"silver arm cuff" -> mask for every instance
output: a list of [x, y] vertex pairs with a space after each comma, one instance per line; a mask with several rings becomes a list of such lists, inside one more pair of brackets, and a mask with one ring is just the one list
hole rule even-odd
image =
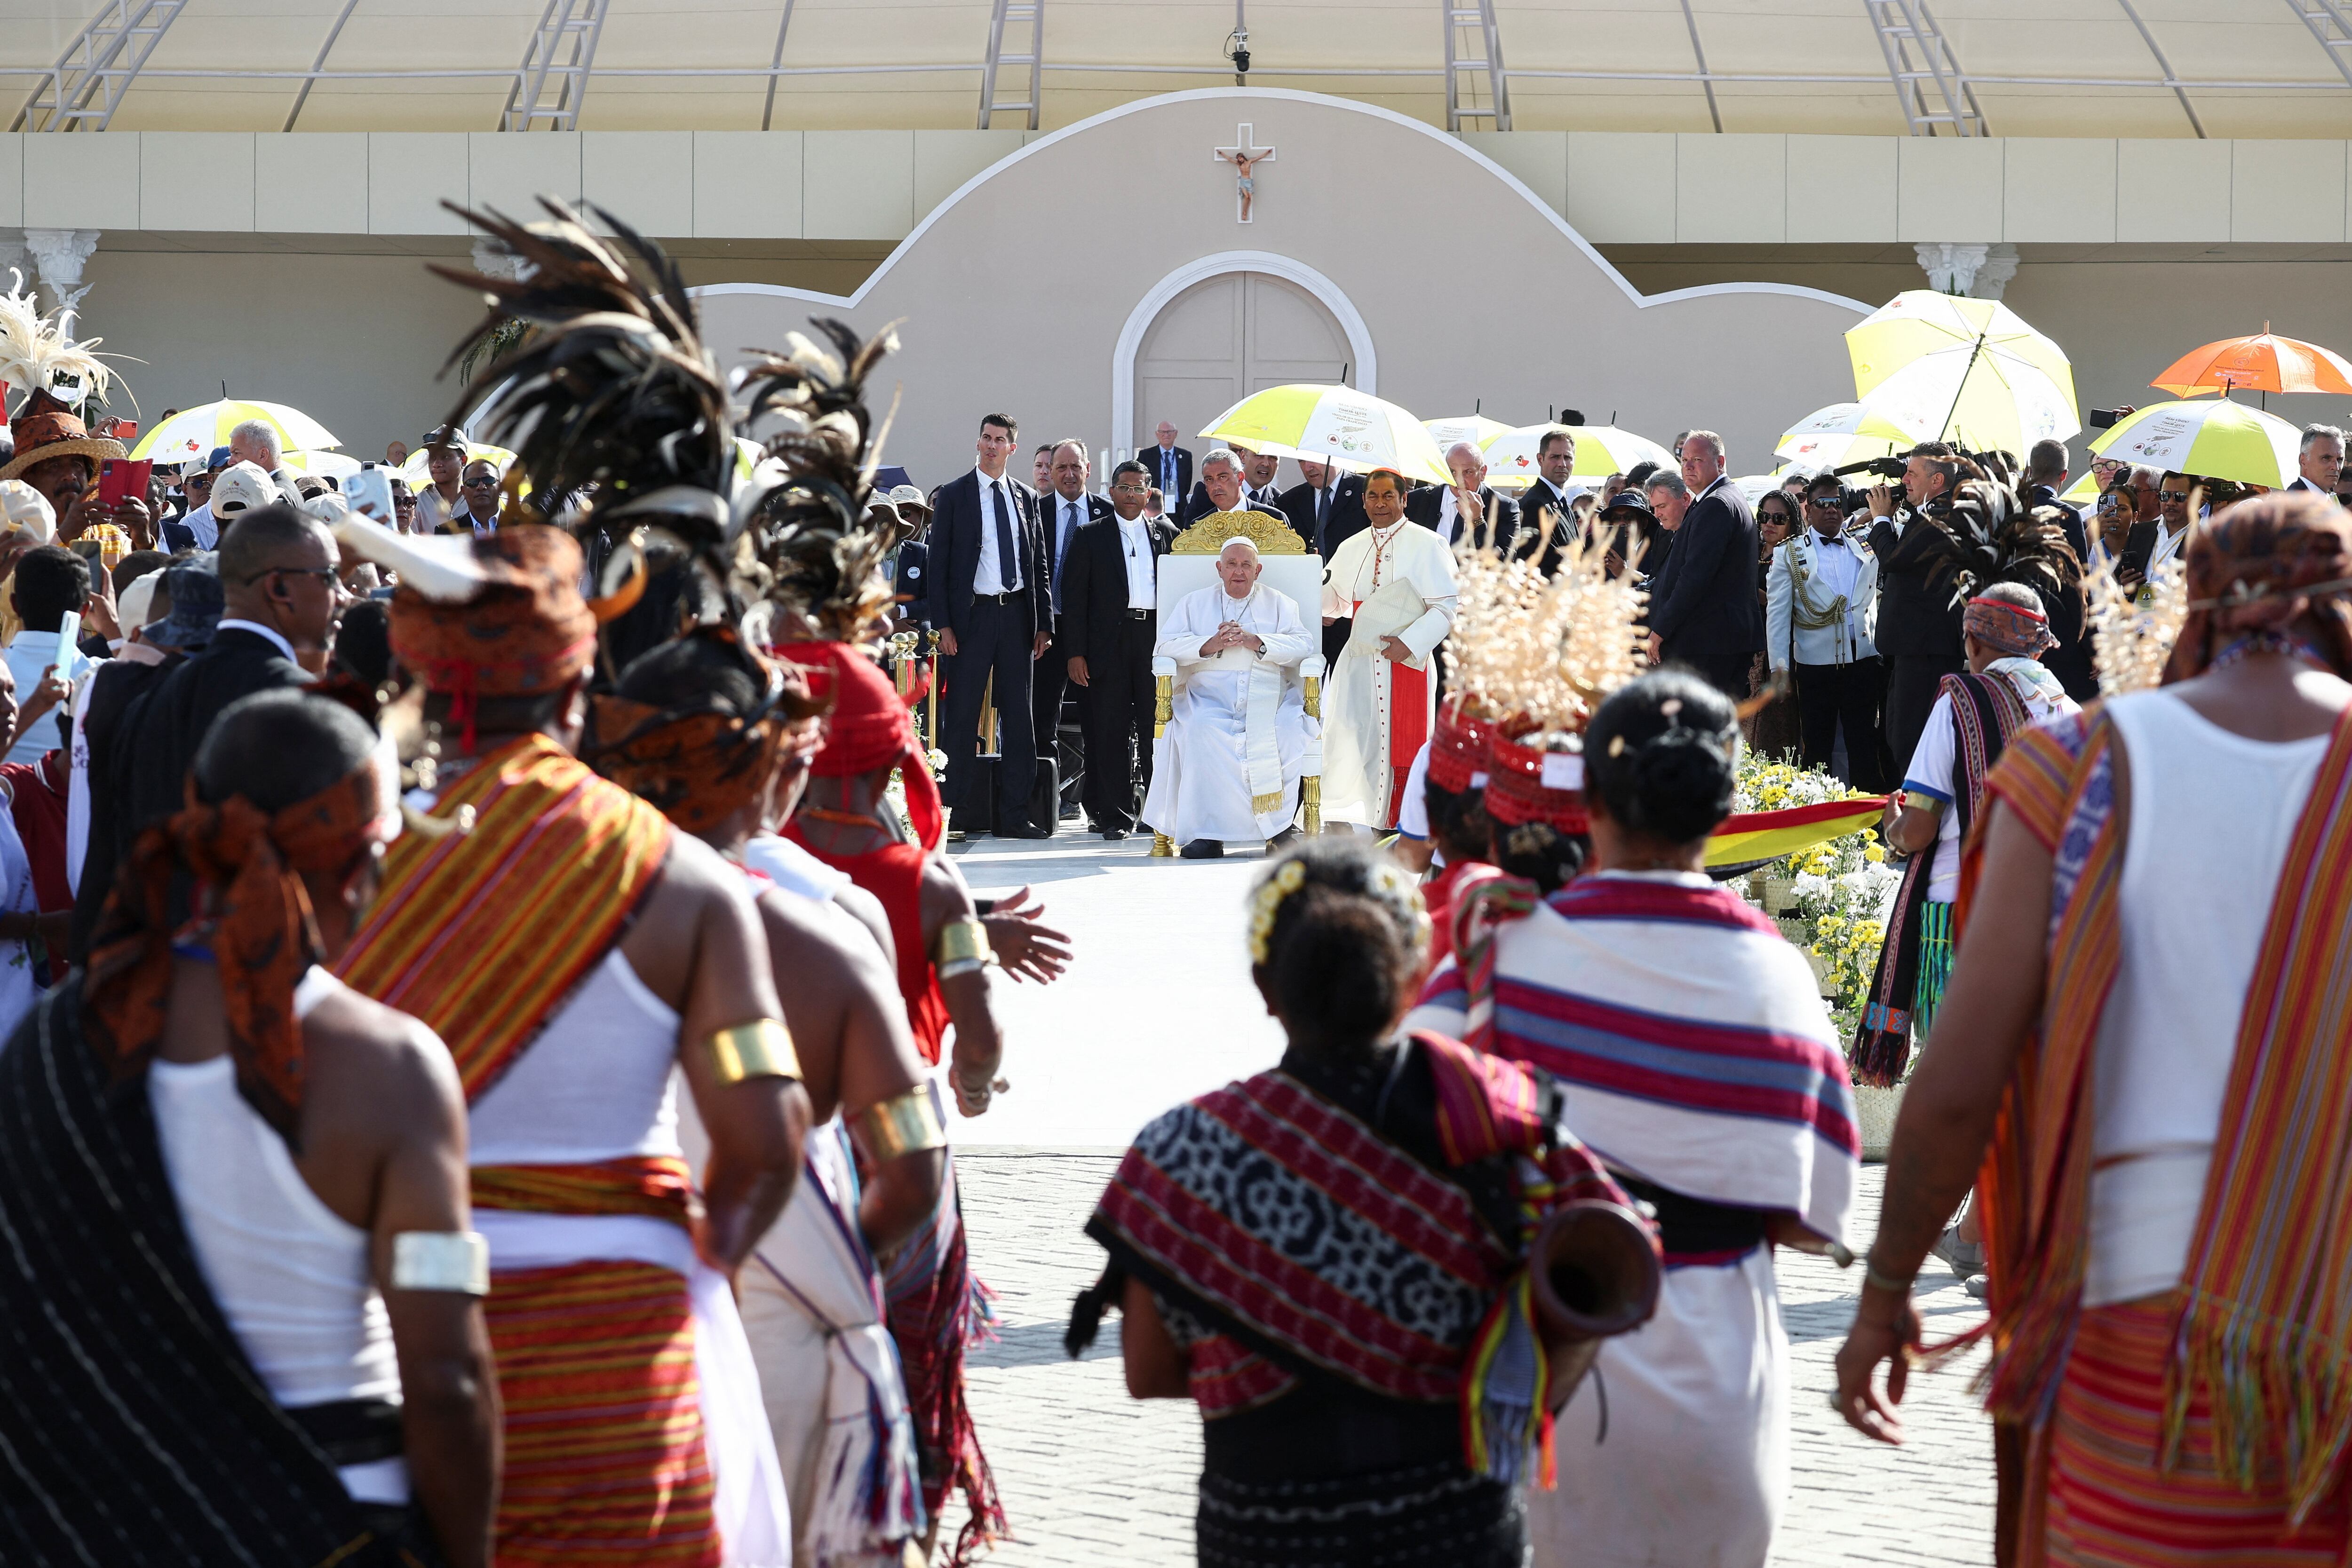
[[395, 1289], [454, 1291], [479, 1297], [489, 1293], [489, 1250], [486, 1238], [477, 1231], [459, 1232], [402, 1232], [394, 1236], [392, 1283]]

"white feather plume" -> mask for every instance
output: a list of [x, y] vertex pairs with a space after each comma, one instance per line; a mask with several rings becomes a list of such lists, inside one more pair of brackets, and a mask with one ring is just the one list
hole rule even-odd
[[12, 287], [0, 295], [0, 382], [28, 392], [48, 392], [68, 405], [79, 406], [89, 394], [103, 397], [111, 380], [110, 373], [92, 351], [102, 340], [93, 338], [77, 343], [66, 337], [54, 319], [43, 317], [20, 271], [11, 268]]
[[331, 525], [339, 542], [398, 578], [401, 583], [438, 602], [461, 603], [472, 600], [491, 579], [475, 555], [471, 535], [405, 535], [347, 510]]

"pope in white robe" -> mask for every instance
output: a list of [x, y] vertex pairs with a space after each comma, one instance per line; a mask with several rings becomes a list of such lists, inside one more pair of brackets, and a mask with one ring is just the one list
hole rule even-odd
[[1290, 667], [1321, 649], [1293, 599], [1257, 581], [1262, 568], [1255, 544], [1238, 538], [1227, 543], [1217, 560], [1218, 584], [1183, 596], [1162, 620], [1154, 653], [1178, 660], [1180, 681], [1166, 731], [1156, 744], [1152, 776], [1142, 814], [1144, 823], [1181, 845], [1221, 845], [1229, 841], [1271, 840], [1290, 827], [1297, 810], [1302, 764], [1311, 736], [1300, 686], [1288, 678]]
[[1350, 618], [1351, 632], [1323, 691], [1324, 757], [1321, 812], [1325, 819], [1385, 829], [1395, 826], [1404, 780], [1433, 723], [1436, 676], [1431, 655], [1453, 623], [1457, 596], [1452, 552], [1433, 530], [1404, 518], [1404, 483], [1393, 474], [1377, 470], [1368, 480], [1362, 504], [1373, 526], [1345, 539], [1328, 559], [1320, 609], [1324, 622]]

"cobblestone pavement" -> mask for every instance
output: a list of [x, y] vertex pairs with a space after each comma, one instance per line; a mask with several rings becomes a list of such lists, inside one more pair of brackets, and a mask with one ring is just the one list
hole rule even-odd
[[[1006, 1568], [1071, 1564], [1191, 1564], [1194, 1489], [1201, 1452], [1198, 1419], [1188, 1402], [1129, 1400], [1119, 1372], [1115, 1316], [1083, 1362], [1066, 1360], [1061, 1342], [1072, 1298], [1098, 1275], [1103, 1255], [1079, 1228], [1115, 1163], [1108, 1155], [995, 1151], [958, 1155], [975, 1270], [998, 1293], [1003, 1338], [973, 1354], [970, 1376], [972, 1407], [1016, 1536], [984, 1561]], [[1859, 1287], [1859, 1269], [1843, 1273], [1823, 1260], [1782, 1253], [1778, 1269], [1792, 1354], [1793, 1485], [1773, 1561], [1784, 1565], [1990, 1564], [1993, 1484], [1988, 1428], [1967, 1386], [1982, 1355], [1915, 1380], [1905, 1414], [1911, 1444], [1899, 1451], [1868, 1443], [1828, 1410], [1832, 1360]], [[1932, 1338], [1961, 1331], [1983, 1315], [1940, 1264], [1931, 1261], [1918, 1292]], [[1865, 1246], [1877, 1212], [1882, 1167], [1865, 1169], [1854, 1243]]]

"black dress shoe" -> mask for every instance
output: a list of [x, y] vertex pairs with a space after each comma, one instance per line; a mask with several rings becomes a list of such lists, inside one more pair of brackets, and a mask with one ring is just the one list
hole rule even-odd
[[1030, 840], [1049, 840], [1055, 835], [1053, 828], [1024, 823], [1003, 827], [997, 832], [996, 837]]
[[1291, 845], [1304, 837], [1299, 828], [1294, 826], [1285, 830], [1266, 841], [1264, 852], [1266, 857], [1271, 858], [1280, 855]]
[[1129, 836], [1129, 830], [1122, 828], [1106, 828], [1099, 831], [1103, 840], [1115, 841], [1124, 840]]
[[1223, 854], [1223, 845], [1222, 841], [1209, 839], [1197, 839], [1184, 845], [1180, 852], [1181, 858], [1191, 859], [1210, 859], [1222, 858]]

